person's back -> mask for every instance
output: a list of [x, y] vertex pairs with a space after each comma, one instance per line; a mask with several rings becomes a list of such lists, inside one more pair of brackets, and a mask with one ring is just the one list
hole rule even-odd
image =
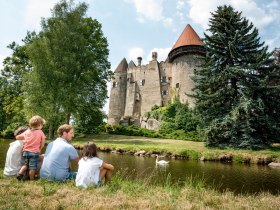
[[[4, 173], [3, 171], [4, 176], [10, 177], [11, 176], [16, 176], [23, 164], [22, 151], [24, 143], [24, 141], [20, 140], [16, 140], [11, 143], [7, 152], [5, 164]], [[15, 136], [16, 136], [22, 133], [28, 129], [28, 127], [26, 126], [21, 126], [14, 132]]]
[[90, 186], [97, 186], [102, 183], [102, 179], [105, 178], [106, 183], [107, 182], [111, 180], [111, 171], [114, 170], [114, 166], [105, 162], [99, 158], [97, 156], [97, 146], [93, 143], [89, 143], [83, 146], [83, 154], [78, 164], [79, 164], [78, 170], [75, 182], [77, 187], [81, 187], [86, 188]]
[[70, 159], [78, 158], [77, 157], [75, 150], [72, 145], [68, 144], [66, 140], [61, 138], [57, 138], [56, 140], [48, 144], [47, 148], [45, 152], [44, 158], [40, 173], [40, 177], [52, 180], [58, 180], [58, 181], [67, 179], [70, 173], [69, 164]]
[[78, 173], [77, 172], [76, 182], [76, 186], [86, 188], [91, 185], [98, 185], [100, 180], [99, 176], [100, 172], [100, 167], [102, 166], [103, 160], [102, 160], [97, 157], [93, 157], [91, 158], [81, 158], [78, 164], [79, 164]]
[[23, 133], [24, 139], [26, 143], [24, 144], [23, 151], [26, 151], [36, 153], [40, 153], [43, 146], [41, 146], [41, 144], [45, 145], [45, 136], [42, 130], [38, 129], [29, 129]]
[[22, 155], [22, 150], [24, 143], [24, 142], [20, 140], [17, 140], [10, 143], [9, 149], [8, 149], [6, 158], [4, 172], [4, 176], [16, 176], [23, 164]]
[[72, 145], [68, 143], [74, 136], [73, 126], [65, 124], [58, 128], [57, 132], [59, 136], [56, 140], [48, 144], [47, 148], [45, 152], [43, 163], [40, 172], [40, 177], [45, 179], [52, 180], [61, 181], [67, 179], [74, 179], [76, 174], [70, 172], [70, 160], [74, 160], [78, 163], [79, 158], [78, 154], [76, 150]]

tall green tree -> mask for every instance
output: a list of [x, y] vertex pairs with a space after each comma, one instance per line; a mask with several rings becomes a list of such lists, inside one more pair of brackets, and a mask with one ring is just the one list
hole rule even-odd
[[277, 99], [279, 95], [279, 88], [275, 85], [271, 85], [270, 81], [277, 77], [276, 71], [271, 54], [260, 40], [257, 29], [243, 16], [241, 12], [236, 11], [230, 6], [219, 6], [215, 12], [211, 14], [209, 25], [208, 34], [205, 33], [205, 45], [207, 52], [205, 63], [202, 68], [196, 71], [194, 79], [196, 86], [194, 90], [198, 109], [202, 113], [206, 127], [207, 145], [212, 146], [226, 145], [228, 146], [242, 148], [262, 148], [279, 138], [279, 127], [280, 111]]
[[[107, 90], [106, 83], [111, 75], [110, 66], [108, 59], [109, 52], [107, 40], [104, 36], [99, 22], [89, 17], [86, 17], [87, 5], [83, 3], [76, 4], [72, 1], [63, 0], [54, 6], [51, 18], [42, 20], [42, 29], [37, 38], [32, 43], [28, 45], [27, 51], [33, 67], [32, 73], [28, 74], [26, 80], [30, 82], [23, 86], [26, 94], [26, 111], [31, 114], [36, 113], [43, 113], [50, 124], [51, 128], [55, 127], [54, 123], [59, 121], [63, 118], [65, 123], [69, 123], [70, 119], [83, 121], [83, 116], [89, 115], [91, 119], [101, 120], [103, 116], [101, 110], [105, 102], [107, 95]], [[85, 118], [83, 123], [77, 122], [78, 124], [89, 125], [85, 122], [93, 123]]]
[[23, 101], [24, 99], [23, 95], [22, 86], [24, 82], [24, 75], [28, 74], [32, 68], [28, 56], [26, 52], [26, 45], [32, 41], [37, 34], [28, 32], [24, 40], [22, 40], [24, 44], [20, 45], [14, 42], [13, 42], [7, 47], [12, 50], [11, 56], [4, 59], [3, 64], [4, 68], [0, 72], [0, 120], [0, 129], [1, 135], [7, 137], [13, 136], [13, 132], [19, 125], [26, 124], [25, 115], [23, 111]]

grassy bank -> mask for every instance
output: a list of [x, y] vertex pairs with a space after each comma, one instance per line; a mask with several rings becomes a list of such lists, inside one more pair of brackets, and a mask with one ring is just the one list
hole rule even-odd
[[224, 161], [244, 163], [250, 163], [267, 164], [270, 162], [280, 162], [280, 145], [274, 145], [270, 149], [256, 151], [248, 150], [224, 149], [219, 149], [209, 148], [205, 147], [203, 142], [186, 141], [180, 140], [164, 139], [152, 138], [127, 136], [117, 135], [96, 135], [86, 138], [77, 138], [72, 142], [76, 147], [81, 148], [83, 144], [89, 141], [94, 141], [101, 149], [106, 150], [118, 150], [123, 152], [127, 151], [136, 152], [142, 150], [146, 151], [149, 154], [154, 153], [158, 153], [165, 154], [169, 156], [178, 157], [183, 157], [189, 159], [199, 160], [200, 159], [214, 161]]
[[1, 170], [0, 181], [0, 209], [162, 209], [248, 209], [273, 210], [280, 209], [280, 196], [272, 195], [268, 193], [264, 193], [256, 195], [235, 195], [230, 192], [219, 192], [204, 185], [203, 181], [191, 178], [185, 182], [184, 186], [171, 185], [167, 178], [165, 183], [161, 185], [155, 185], [148, 179], [143, 181], [137, 180], [133, 181], [129, 181], [122, 177], [115, 176], [110, 184], [104, 185], [98, 188], [80, 189], [76, 187], [73, 181], [70, 181], [62, 183], [50, 182], [44, 180], [19, 182], [15, 179], [6, 179], [2, 177], [2, 172]]

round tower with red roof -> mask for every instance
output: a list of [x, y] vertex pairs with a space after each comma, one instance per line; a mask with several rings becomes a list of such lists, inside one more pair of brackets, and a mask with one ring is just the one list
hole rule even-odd
[[172, 48], [168, 55], [168, 62], [171, 63], [171, 68], [172, 80], [170, 88], [171, 98], [175, 97], [179, 98], [181, 102], [188, 102], [190, 107], [194, 107], [195, 103], [194, 98], [188, 96], [193, 93], [194, 83], [192, 79], [194, 75], [194, 70], [200, 66], [204, 60], [205, 54], [206, 56], [206, 51], [203, 43], [200, 38], [191, 26], [188, 24], [185, 28], [176, 42]]

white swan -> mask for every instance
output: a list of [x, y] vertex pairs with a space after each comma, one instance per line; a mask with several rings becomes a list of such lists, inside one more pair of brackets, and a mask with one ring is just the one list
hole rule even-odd
[[169, 161], [161, 160], [159, 162], [158, 157], [158, 155], [156, 155], [156, 164], [165, 165], [169, 163]]

